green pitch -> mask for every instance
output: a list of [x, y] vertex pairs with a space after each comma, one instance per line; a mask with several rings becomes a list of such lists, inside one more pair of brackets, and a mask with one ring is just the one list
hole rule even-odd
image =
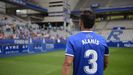
[[[41, 54], [32, 55], [24, 56], [11, 57], [5, 58], [0, 58], [0, 75], [61, 75], [61, 72], [62, 64], [64, 60], [64, 51], [55, 51], [57, 52], [53, 52]], [[108, 68], [105, 72], [105, 75], [133, 75], [133, 48], [110, 48], [110, 63]]]

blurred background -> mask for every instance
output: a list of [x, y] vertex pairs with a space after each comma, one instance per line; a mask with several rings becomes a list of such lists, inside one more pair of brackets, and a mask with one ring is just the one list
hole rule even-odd
[[90, 9], [95, 12], [96, 16], [96, 23], [94, 27], [93, 26], [93, 31], [103, 36], [107, 39], [107, 43], [110, 48], [110, 64], [109, 68], [105, 71], [105, 75], [133, 75], [133, 39], [133, 0], [0, 0], [0, 75], [60, 75], [61, 73], [61, 67], [64, 60], [64, 53], [67, 37], [68, 37], [77, 33], [80, 31], [79, 26], [79, 17], [82, 11], [85, 10], [90, 10]]

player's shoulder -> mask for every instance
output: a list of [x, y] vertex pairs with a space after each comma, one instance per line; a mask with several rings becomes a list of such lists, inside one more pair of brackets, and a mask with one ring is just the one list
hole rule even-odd
[[81, 33], [78, 33], [71, 35], [66, 39], [71, 40], [77, 39], [80, 34]]
[[75, 34], [73, 35], [71, 35], [66, 39], [71, 40], [75, 38]]
[[100, 34], [96, 33], [95, 33], [97, 37], [97, 38], [101, 43], [102, 44], [105, 46], [107, 46], [106, 38]]

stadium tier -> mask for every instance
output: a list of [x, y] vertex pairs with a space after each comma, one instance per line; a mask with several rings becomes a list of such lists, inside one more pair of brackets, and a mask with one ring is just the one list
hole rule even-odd
[[115, 7], [128, 7], [133, 6], [133, 0], [122, 0], [124, 1], [118, 0], [111, 0], [109, 5], [107, 6], [112, 7], [114, 8]]
[[[128, 40], [133, 41], [133, 33], [132, 35], [133, 29], [132, 31], [133, 27], [133, 20], [114, 20], [112, 21], [103, 21], [97, 22], [95, 28], [96, 32], [97, 32], [103, 35], [107, 40], [114, 41], [120, 41], [118, 40], [122, 41], [130, 41]], [[114, 35], [114, 34], [118, 35], [117, 34], [120, 36], [118, 38], [120, 39], [116, 40], [118, 39], [113, 38], [109, 38], [110, 35]], [[116, 30], [118, 27], [118, 32], [117, 31], [115, 32], [115, 28]], [[120, 35], [119, 32], [119, 31], [123, 31], [122, 32]], [[119, 28], [123, 28], [124, 29], [119, 29]], [[113, 32], [114, 30], [114, 33], [111, 32]]]
[[[61, 29], [52, 29], [54, 28], [47, 30], [42, 29], [44, 28], [38, 28], [40, 27], [36, 24], [29, 24], [29, 23], [24, 21], [14, 20], [15, 19], [18, 17], [10, 17], [12, 16], [8, 17], [10, 16], [6, 17], [8, 16], [4, 17], [5, 18], [0, 20], [1, 21], [1, 40], [2, 38], [5, 39], [9, 38], [18, 39], [28, 39], [29, 37], [34, 38], [44, 38], [42, 37], [48, 38], [49, 36], [49, 39], [56, 39], [60, 38], [65, 39], [69, 36], [70, 36], [71, 32], [70, 34], [71, 31], [64, 30], [60, 28]], [[100, 33], [107, 38], [111, 32], [114, 27], [124, 27], [125, 29], [121, 36], [124, 36], [129, 34], [130, 40], [132, 40], [133, 38], [131, 32], [132, 34], [133, 22], [132, 20], [115, 20], [111, 21], [104, 21], [96, 22], [95, 28], [94, 28], [96, 32], [97, 30], [99, 34]], [[122, 38], [122, 42], [123, 40], [125, 41], [129, 40], [129, 38], [119, 37]], [[3, 34], [4, 37], [2, 37]], [[23, 37], [22, 35], [23, 33]]]
[[132, 29], [133, 27], [133, 20], [114, 20], [112, 21], [103, 21], [97, 22], [95, 28], [96, 30], [103, 29], [103, 28], [106, 29], [113, 29], [115, 27], [124, 27], [128, 29]]
[[44, 28], [39, 28], [39, 25], [38, 24], [34, 24], [28, 23], [28, 20], [27, 22], [22, 20], [15, 16], [11, 17], [13, 16], [9, 16], [5, 15], [7, 16], [0, 16], [2, 17], [0, 21], [0, 25], [1, 23], [0, 27], [1, 35], [0, 39], [12, 39], [10, 38], [15, 39], [21, 39], [36, 38], [41, 38], [43, 37], [51, 39], [55, 39], [59, 38], [66, 39], [66, 38], [69, 34], [67, 30], [63, 30], [62, 28], [55, 29], [51, 28], [47, 30], [42, 29]]
[[[133, 6], [133, 0], [122, 0], [124, 1], [118, 0], [80, 0], [74, 10], [77, 10], [91, 7], [92, 5], [92, 7], [105, 8], [115, 8], [124, 7], [128, 7]], [[80, 6], [79, 7], [79, 5], [80, 5]]]
[[[105, 7], [109, 1], [110, 0], [80, 0], [74, 10], [85, 9], [83, 8], [88, 8], [92, 5], [95, 4], [101, 7]], [[80, 6], [79, 7], [79, 5], [80, 5]]]
[[113, 20], [115, 21], [108, 22], [107, 26], [105, 27], [108, 29], [112, 29], [114, 27], [124, 27], [128, 29], [133, 28], [133, 20]]
[[[130, 41], [128, 40], [133, 41], [133, 35], [132, 34], [133, 30], [119, 30], [123, 32], [121, 34], [118, 33], [120, 32], [118, 32], [114, 30], [102, 30], [104, 31], [99, 32], [101, 31], [97, 32], [101, 34], [109, 41]], [[116, 34], [120, 34], [118, 36], [118, 38], [115, 38], [114, 35]], [[111, 32], [114, 31], [114, 33], [112, 35]], [[110, 38], [110, 36], [111, 36], [111, 37]]]

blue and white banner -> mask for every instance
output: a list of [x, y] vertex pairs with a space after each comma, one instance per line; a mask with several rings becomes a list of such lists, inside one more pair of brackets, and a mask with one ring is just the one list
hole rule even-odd
[[53, 51], [59, 49], [64, 49], [65, 48], [65, 44], [63, 43], [55, 43], [57, 42], [41, 39], [31, 39], [27, 40], [17, 39], [2, 39], [4, 40], [0, 40], [0, 56], [12, 55], [13, 53], [13, 55], [17, 54], [15, 55], [27, 53], [28, 54], [29, 53], [33, 53], [46, 52]]
[[16, 39], [1, 39], [0, 42], [0, 44], [28, 44], [29, 42], [28, 43], [29, 40]]
[[[25, 54], [33, 53], [46, 52], [53, 51], [61, 49], [65, 49], [66, 48], [66, 44], [64, 43], [59, 43], [53, 42], [53, 44], [50, 40], [50, 42], [46, 42], [46, 40], [42, 39], [35, 39], [23, 40], [19, 39], [21, 40], [17, 39], [13, 40], [14, 39], [10, 40], [6, 39], [4, 40], [0, 40], [0, 58], [1, 56], [12, 55], [12, 54], [15, 55], [22, 54], [27, 53]], [[108, 41], [107, 43], [109, 47], [133, 47], [133, 41]]]
[[133, 41], [116, 41], [118, 42], [112, 41], [108, 41], [107, 43], [109, 47], [133, 47]]
[[26, 44], [11, 44], [9, 45], [2, 45], [2, 50], [3, 54], [9, 54], [14, 53], [12, 54], [16, 53], [20, 53], [27, 52], [28, 48], [28, 45]]
[[3, 53], [1, 44], [0, 46], [0, 54], [2, 54]]

